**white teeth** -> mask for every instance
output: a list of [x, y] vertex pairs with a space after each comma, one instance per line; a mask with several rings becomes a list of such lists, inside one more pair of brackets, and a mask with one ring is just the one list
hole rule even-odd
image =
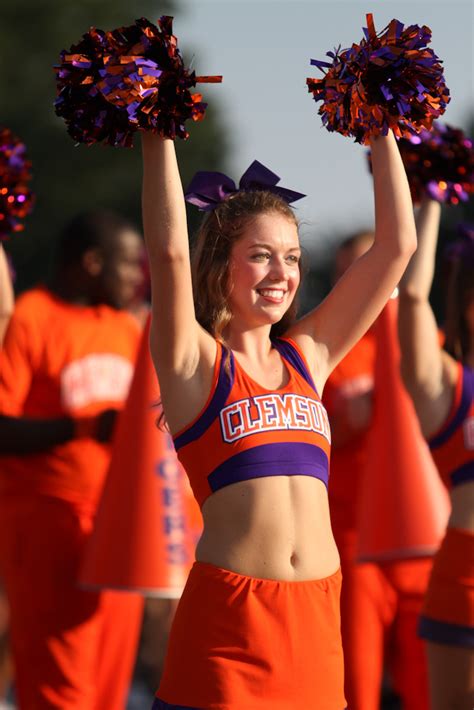
[[261, 289], [263, 290], [259, 290], [259, 292], [262, 296], [279, 299], [283, 297], [284, 293], [283, 291], [279, 290]]

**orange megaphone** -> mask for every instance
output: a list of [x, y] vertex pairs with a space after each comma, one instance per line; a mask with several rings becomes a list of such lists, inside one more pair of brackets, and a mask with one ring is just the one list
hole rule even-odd
[[448, 495], [441, 481], [426, 443], [421, 433], [417, 417], [411, 400], [403, 385], [399, 371], [400, 353], [397, 330], [398, 299], [390, 299], [375, 324], [376, 354], [374, 385], [374, 412], [367, 445], [367, 463], [361, 483], [358, 514], [358, 561], [379, 561], [431, 555], [437, 550], [446, 526], [450, 508]]
[[201, 514], [192, 494], [185, 471], [178, 461], [170, 435], [158, 428], [156, 423], [161, 411], [159, 387], [149, 352], [149, 322], [144, 332], [126, 405], [119, 417], [113, 443], [112, 458], [98, 510], [96, 522], [85, 556], [80, 579], [82, 585], [142, 591], [148, 595], [175, 598], [180, 596], [194, 558], [194, 550], [202, 528]]

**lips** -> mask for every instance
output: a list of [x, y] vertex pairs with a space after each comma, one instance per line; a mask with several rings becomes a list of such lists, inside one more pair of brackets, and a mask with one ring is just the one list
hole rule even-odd
[[279, 289], [257, 289], [257, 293], [261, 296], [267, 300], [272, 302], [279, 303], [283, 301], [286, 291]]

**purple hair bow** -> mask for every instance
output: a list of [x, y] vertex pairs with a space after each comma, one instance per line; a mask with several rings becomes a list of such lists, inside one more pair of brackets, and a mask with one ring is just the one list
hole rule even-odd
[[185, 193], [186, 201], [205, 211], [212, 210], [230, 195], [242, 191], [267, 191], [277, 194], [289, 204], [306, 196], [301, 193], [284, 188], [277, 185], [280, 180], [279, 176], [272, 172], [258, 161], [254, 160], [253, 162], [241, 177], [238, 189], [232, 179], [220, 172], [200, 171], [195, 174]]

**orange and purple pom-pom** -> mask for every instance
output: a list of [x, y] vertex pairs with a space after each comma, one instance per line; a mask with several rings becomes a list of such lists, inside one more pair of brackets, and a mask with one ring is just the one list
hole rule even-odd
[[132, 146], [135, 131], [149, 130], [170, 138], [188, 138], [185, 122], [190, 119], [196, 121], [203, 118], [207, 104], [203, 103], [201, 95], [190, 91], [199, 82], [220, 82], [223, 77], [196, 77], [194, 73], [185, 67], [172, 30], [172, 18], [164, 15], [155, 26], [143, 17], [133, 25], [106, 32], [93, 28], [83, 36], [80, 42], [61, 52], [61, 64], [55, 67], [58, 93], [55, 103], [56, 114], [65, 119], [69, 133], [75, 141], [90, 144], [102, 142], [114, 146]]
[[399, 139], [398, 144], [407, 174], [414, 203], [420, 202], [423, 196], [427, 195], [438, 202], [454, 205], [467, 201], [474, 192], [474, 153], [472, 141], [466, 137], [462, 130], [445, 124], [435, 123], [430, 131], [422, 130], [418, 135]]
[[34, 201], [34, 196], [28, 186], [31, 179], [31, 164], [26, 158], [26, 149], [24, 143], [7, 128], [0, 126], [0, 241], [5, 239], [12, 233], [22, 231], [24, 227], [22, 220], [31, 212]]
[[369, 13], [364, 31], [365, 37], [359, 42], [346, 49], [339, 48], [326, 54], [332, 61], [310, 60], [324, 73], [324, 79], [308, 78], [307, 85], [316, 102], [323, 101], [318, 112], [327, 129], [355, 138], [356, 142], [367, 144], [372, 136], [386, 135], [390, 129], [398, 137], [416, 134], [423, 128], [430, 128], [434, 119], [443, 114], [449, 99], [449, 91], [445, 84], [441, 60], [427, 46], [431, 39], [431, 30], [425, 26], [412, 25], [407, 27], [397, 20], [392, 20], [386, 28], [377, 34], [373, 22], [373, 17]]

